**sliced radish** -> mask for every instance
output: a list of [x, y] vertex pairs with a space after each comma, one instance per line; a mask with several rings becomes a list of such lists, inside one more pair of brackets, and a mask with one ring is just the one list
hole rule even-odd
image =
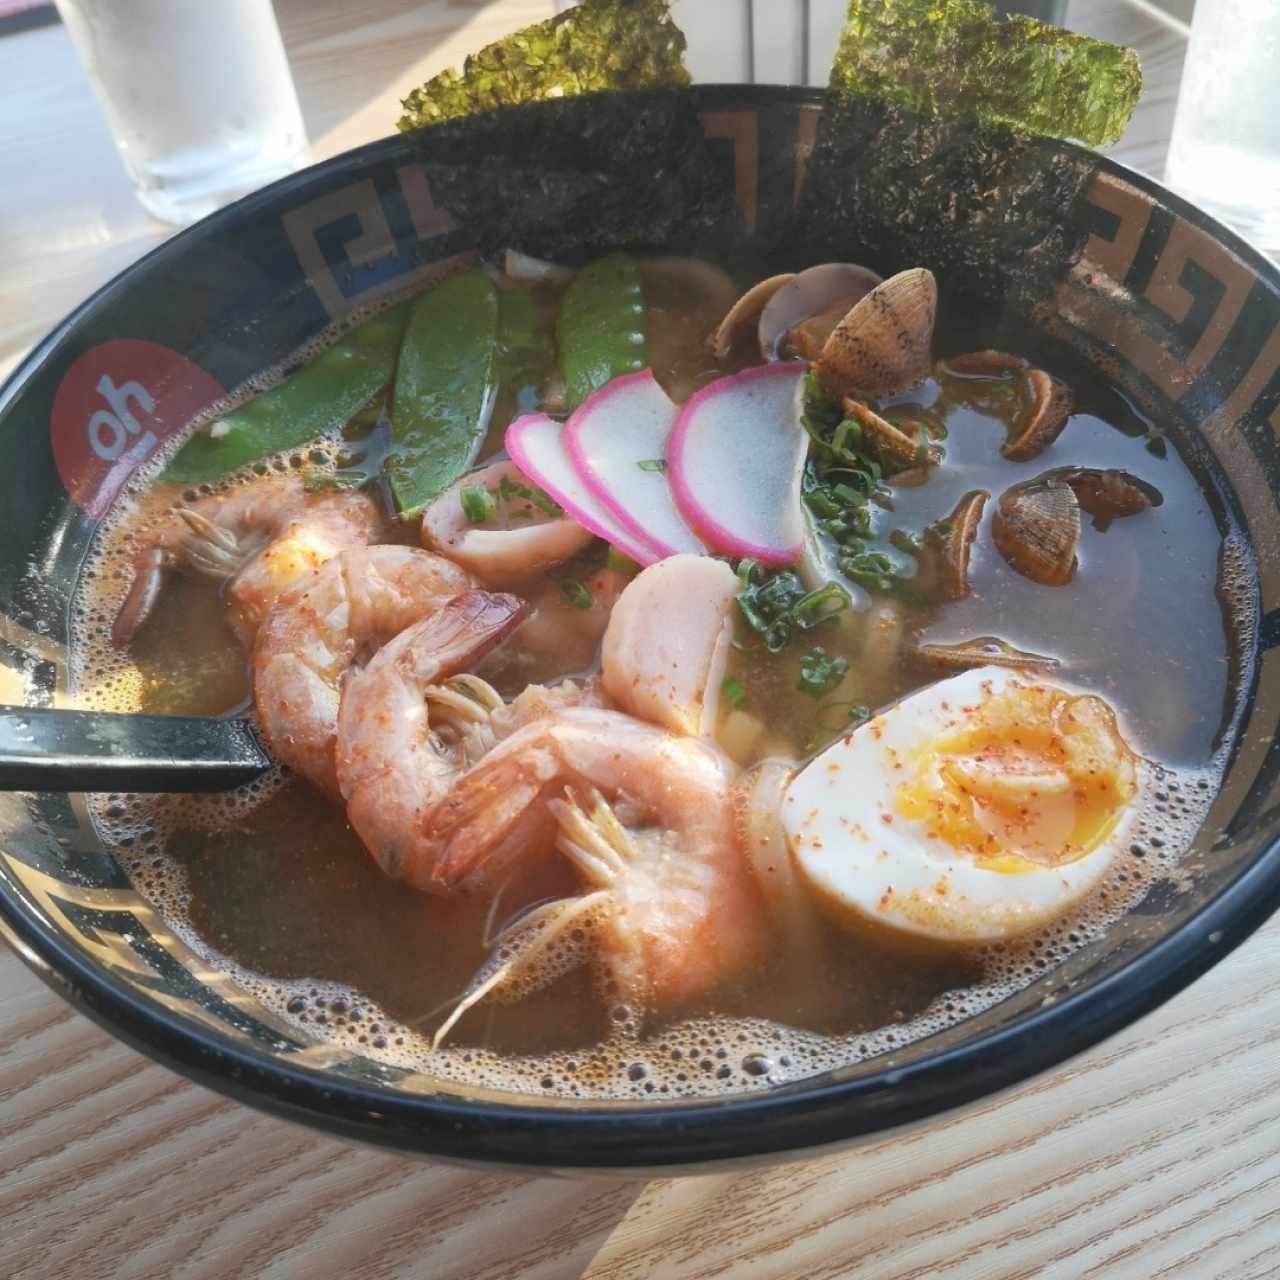
[[570, 460], [563, 438], [564, 425], [540, 413], [522, 415], [508, 426], [504, 439], [505, 447], [520, 472], [550, 495], [572, 519], [594, 534], [605, 539], [625, 555], [643, 565], [648, 565], [660, 558], [653, 548], [620, 525], [586, 486]]
[[808, 440], [800, 421], [800, 386], [807, 366], [790, 362], [757, 367], [713, 382], [692, 396], [681, 410], [670, 438], [667, 455], [672, 492], [686, 521], [716, 551], [737, 556], [750, 556], [767, 565], [792, 564], [802, 553], [804, 532], [799, 483]]
[[703, 553], [706, 549], [678, 511], [665, 471], [668, 441], [678, 410], [648, 370], [616, 377], [584, 401], [566, 422], [564, 438], [568, 454], [585, 484], [613, 518], [636, 538], [651, 545], [660, 558], [681, 553]]

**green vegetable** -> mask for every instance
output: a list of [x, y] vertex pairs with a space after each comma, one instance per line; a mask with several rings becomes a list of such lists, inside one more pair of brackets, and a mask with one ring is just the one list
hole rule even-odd
[[585, 610], [591, 608], [594, 603], [594, 599], [590, 591], [582, 584], [575, 580], [566, 578], [560, 581], [560, 592], [563, 601], [571, 607]]
[[1059, 137], [1073, 137], [1096, 146], [1118, 141], [1139, 99], [1143, 77], [1135, 52], [1017, 15], [999, 19], [988, 5], [974, 0], [850, 0], [831, 75], [832, 91], [880, 98], [922, 115], [966, 115], [988, 124]]
[[815, 721], [820, 734], [809, 740], [805, 749], [812, 750], [820, 746], [824, 736], [842, 733], [848, 729], [850, 725], [860, 723], [870, 718], [870, 709], [863, 704], [857, 704], [841, 701], [822, 704]]
[[497, 294], [484, 269], [476, 268], [433, 287], [415, 302], [403, 340], [395, 381], [392, 414], [392, 441], [385, 465], [392, 493], [403, 515], [414, 514], [460, 476], [473, 459], [485, 435], [494, 404], [498, 316]]
[[607, 549], [605, 565], [608, 569], [622, 574], [629, 578], [638, 574], [641, 570], [642, 566], [610, 545]]
[[407, 132], [436, 122], [495, 108], [598, 91], [684, 85], [690, 81], [683, 64], [685, 38], [670, 18], [668, 0], [585, 0], [582, 4], [550, 19], [526, 27], [466, 57], [461, 74], [451, 69], [432, 78], [405, 98], [398, 128]]
[[408, 301], [388, 309], [357, 327], [287, 379], [193, 436], [170, 462], [164, 478], [177, 483], [195, 484], [213, 481], [256, 459], [297, 446], [337, 430], [375, 398], [390, 381], [410, 310]]
[[640, 460], [636, 464], [641, 471], [662, 473], [666, 471], [667, 467], [666, 459], [656, 458]]
[[795, 573], [785, 570], [767, 576], [755, 561], [747, 559], [741, 562], [738, 572], [742, 588], [735, 597], [739, 610], [751, 629], [761, 636], [769, 652], [778, 653], [788, 645], [797, 631], [809, 630], [832, 619], [851, 604], [848, 593], [836, 583], [829, 583], [808, 593]]
[[498, 292], [498, 335], [497, 376], [499, 387], [499, 399], [495, 414], [500, 425], [520, 414], [538, 410], [541, 405], [541, 393], [557, 366], [551, 316], [538, 304], [533, 292], [517, 289]]
[[500, 481], [498, 493], [501, 500], [508, 504], [521, 500], [540, 510], [545, 514], [553, 518], [557, 518], [563, 515], [563, 509], [541, 488], [528, 486], [504, 476]]
[[368, 483], [370, 478], [367, 474], [357, 471], [331, 471], [313, 466], [307, 466], [302, 469], [304, 492], [317, 493], [356, 489]]
[[496, 512], [498, 503], [493, 494], [480, 485], [463, 486], [459, 494], [460, 504], [467, 519], [474, 524], [479, 524], [491, 519]]
[[818, 646], [801, 656], [797, 688], [815, 699], [823, 696], [837, 686], [848, 671], [848, 660], [842, 657], [830, 657]]
[[578, 273], [563, 295], [557, 325], [557, 337], [569, 408], [576, 408], [585, 398], [618, 375], [643, 369], [648, 364], [645, 308], [639, 268], [633, 257], [619, 253], [596, 259]]
[[723, 680], [721, 687], [721, 694], [734, 709], [740, 709], [746, 704], [747, 698], [746, 689], [736, 677], [730, 676]]
[[[862, 432], [858, 422], [843, 417], [842, 407], [830, 400], [813, 374], [805, 377], [802, 422], [811, 440], [801, 483], [802, 499], [811, 512], [817, 528], [835, 542], [840, 573], [870, 592], [902, 594], [904, 582], [915, 572], [876, 542], [871, 499], [880, 485], [882, 474], [880, 463], [861, 447]], [[912, 535], [893, 530], [889, 535], [889, 543], [910, 548]], [[922, 442], [927, 438], [923, 426], [919, 432]]]

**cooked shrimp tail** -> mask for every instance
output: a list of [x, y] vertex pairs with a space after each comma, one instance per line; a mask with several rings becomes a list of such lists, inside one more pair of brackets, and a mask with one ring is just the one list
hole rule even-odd
[[174, 571], [230, 583], [229, 595], [236, 612], [232, 620], [248, 639], [276, 598], [308, 572], [344, 550], [377, 540], [384, 528], [376, 505], [367, 495], [346, 491], [331, 493], [310, 493], [300, 475], [266, 478], [222, 493], [215, 493], [169, 510], [153, 539], [140, 548], [134, 560], [134, 581], [113, 624], [112, 639], [119, 646], [127, 644], [147, 619], [162, 591], [167, 573]]
[[[341, 691], [354, 669], [411, 625], [440, 611], [446, 603], [476, 586], [468, 574], [441, 557], [409, 547], [383, 545], [346, 550], [310, 573], [280, 598], [259, 629], [252, 658], [255, 705], [259, 728], [272, 754], [329, 796], [339, 794], [335, 757]], [[367, 737], [386, 730], [372, 723], [363, 730]]]
[[[348, 806], [348, 819], [384, 872], [424, 888], [432, 888], [433, 845], [419, 835], [423, 816], [439, 799], [457, 770], [462, 728], [494, 709], [496, 698], [483, 682], [463, 683], [458, 674], [506, 637], [520, 623], [528, 606], [515, 596], [468, 589], [399, 634], [376, 654], [365, 669], [348, 680], [340, 703], [335, 760], [338, 786]], [[438, 708], [453, 730], [448, 742], [432, 724], [431, 707]]]
[[420, 827], [423, 838], [432, 841], [432, 884], [442, 893], [491, 884], [508, 869], [555, 845], [576, 871], [585, 891], [607, 895], [591, 937], [591, 953], [616, 994], [642, 1008], [661, 1012], [706, 996], [751, 963], [763, 944], [764, 923], [760, 893], [739, 849], [733, 814], [733, 765], [708, 742], [676, 735], [618, 712], [572, 707], [531, 722], [491, 750], [478, 764], [458, 777]]
[[133, 581], [112, 625], [111, 637], [113, 645], [118, 648], [128, 645], [152, 611], [163, 590], [171, 554], [157, 546], [146, 548], [135, 560]]

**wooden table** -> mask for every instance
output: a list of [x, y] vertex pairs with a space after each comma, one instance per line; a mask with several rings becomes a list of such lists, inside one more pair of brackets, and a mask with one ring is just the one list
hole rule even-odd
[[[1280, 947], [1276, 922], [1163, 1009], [1086, 1056], [972, 1112], [866, 1148], [763, 1172], [644, 1183], [535, 1179], [434, 1168], [348, 1146], [254, 1113], [191, 1084], [113, 1041], [48, 991], [10, 954], [0, 956], [0, 1275], [31, 1278], [308, 1276], [539, 1277], [927, 1277], [1260, 1277], [1280, 1274]], [[0, 281], [0, 374], [68, 308], [167, 234], [138, 209], [63, 31], [56, 27], [0, 39]], [[375, 0], [354, 8], [337, 0], [287, 0], [281, 18], [317, 159], [388, 132], [399, 95], [470, 48], [550, 11], [545, 1]], [[1139, 46], [1150, 86], [1120, 157], [1159, 175], [1182, 58], [1183, 36], [1153, 18], [1149, 5], [1076, 2], [1072, 22]]]

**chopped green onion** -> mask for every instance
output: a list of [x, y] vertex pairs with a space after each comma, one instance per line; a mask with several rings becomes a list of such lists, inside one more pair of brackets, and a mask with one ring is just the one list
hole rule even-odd
[[564, 514], [563, 509], [541, 488], [531, 487], [512, 480], [508, 477], [503, 477], [499, 485], [498, 495], [505, 503], [517, 498], [527, 501], [550, 517], [557, 518]]
[[823, 731], [833, 734], [846, 730], [850, 725], [863, 722], [870, 717], [870, 709], [864, 705], [840, 701], [822, 704], [815, 723]]
[[828, 582], [823, 586], [808, 593], [793, 606], [792, 613], [797, 625], [807, 631], [832, 618], [850, 606], [851, 599], [847, 591], [836, 582]]
[[641, 570], [642, 566], [616, 548], [610, 545], [607, 550], [605, 565], [609, 570], [623, 574], [629, 578], [637, 575]]
[[747, 700], [747, 693], [745, 687], [736, 677], [731, 676], [724, 679], [721, 686], [722, 695], [734, 709], [739, 709], [744, 706]]
[[493, 517], [497, 510], [498, 502], [492, 493], [481, 485], [469, 485], [462, 488], [459, 495], [460, 504], [467, 519], [474, 524], [480, 524]]
[[665, 459], [659, 458], [639, 460], [636, 464], [641, 471], [648, 472], [665, 472], [667, 468], [667, 463]]
[[803, 654], [800, 660], [800, 671], [797, 688], [811, 697], [818, 698], [831, 691], [843, 678], [849, 669], [848, 661], [842, 657], [829, 657], [822, 648], [815, 648]]
[[561, 579], [560, 590], [562, 601], [571, 607], [584, 610], [592, 608], [594, 602], [594, 598], [589, 590], [582, 584], [574, 579]]

